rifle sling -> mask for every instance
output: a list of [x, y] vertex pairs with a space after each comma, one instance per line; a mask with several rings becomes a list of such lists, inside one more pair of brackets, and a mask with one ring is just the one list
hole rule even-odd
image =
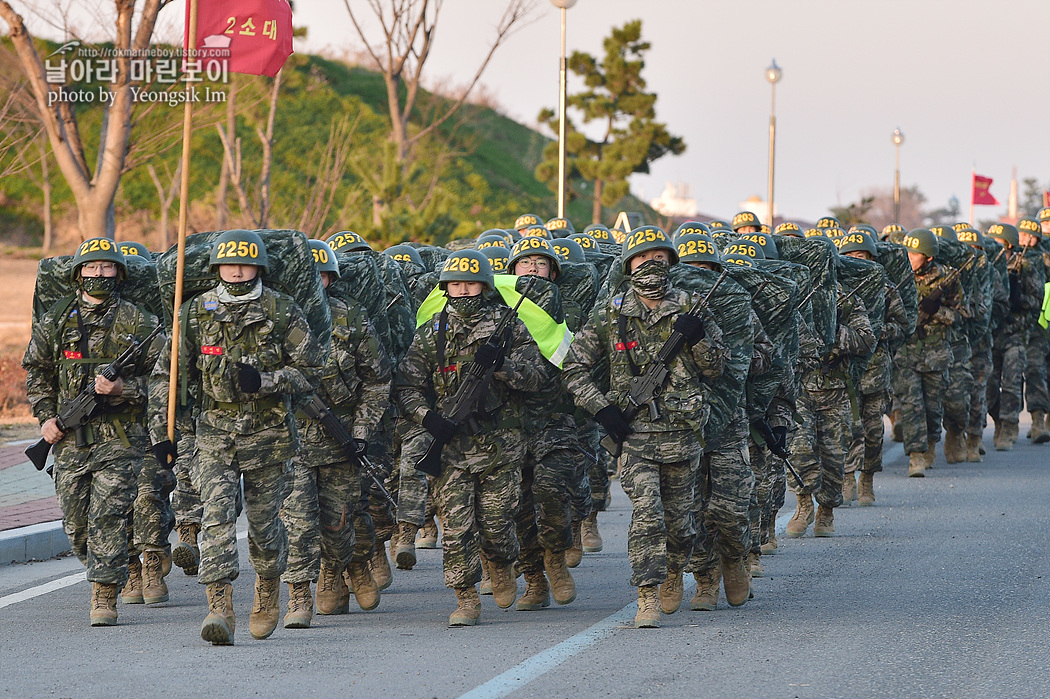
[[638, 377], [641, 373], [639, 368], [634, 361], [628, 346], [627, 331], [627, 316], [621, 311], [618, 316], [618, 332], [620, 343], [623, 347], [628, 363], [630, 372], [633, 377]]

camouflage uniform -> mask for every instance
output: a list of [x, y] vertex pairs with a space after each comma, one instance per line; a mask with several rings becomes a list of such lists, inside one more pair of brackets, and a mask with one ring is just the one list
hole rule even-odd
[[941, 306], [924, 325], [917, 325], [916, 330], [898, 351], [894, 360], [894, 392], [900, 399], [900, 417], [906, 454], [925, 453], [940, 440], [943, 409], [942, 404], [953, 356], [948, 336], [948, 328], [963, 317], [960, 286], [956, 279], [944, 286], [944, 280], [950, 272], [946, 267], [931, 259], [915, 273], [915, 281], [920, 302], [937, 288], [943, 287]]
[[[693, 515], [694, 483], [702, 450], [699, 439], [709, 413], [706, 396], [710, 383], [720, 376], [728, 356], [719, 327], [708, 317], [705, 322], [706, 337], [672, 359], [669, 383], [656, 400], [661, 415], [653, 421], [645, 409], [632, 421], [634, 432], [624, 441], [620, 481], [634, 508], [628, 534], [628, 553], [632, 569], [630, 584], [635, 587], [658, 585], [666, 580], [669, 570], [682, 571], [690, 558], [696, 532]], [[696, 300], [692, 295], [671, 287], [653, 310], [645, 306], [632, 288], [593, 310], [591, 321], [578, 333], [565, 363], [564, 378], [578, 406], [593, 415], [611, 404], [626, 408], [629, 382], [632, 376], [631, 361], [642, 374], [670, 335], [675, 317], [688, 311]], [[608, 379], [609, 393], [603, 393], [590, 373], [597, 367], [609, 366], [600, 383]], [[626, 344], [618, 336], [618, 320], [621, 314], [628, 318]]]
[[[773, 479], [770, 461], [766, 458], [764, 442], [760, 448], [753, 437], [749, 427], [745, 427], [747, 462], [753, 474], [748, 513], [748, 517], [751, 539], [750, 550], [756, 554], [760, 552], [762, 533], [762, 512], [768, 505], [768, 500]], [[752, 309], [751, 320], [754, 331], [753, 353], [749, 370], [749, 377], [758, 377], [772, 369], [776, 351], [757, 314]], [[764, 418], [765, 414], [756, 406], [747, 405], [744, 418], [747, 422], [741, 425], [750, 425], [751, 421]], [[735, 451], [729, 453], [735, 456]]]
[[1043, 296], [1044, 273], [1041, 262], [1024, 256], [1020, 261], [1015, 258], [1022, 252], [1010, 251], [1008, 255], [1008, 266], [1013, 268], [1020, 264], [1016, 283], [1011, 280], [1011, 287], [1017, 286], [1010, 294], [1010, 314], [1002, 320], [994, 335], [992, 351], [992, 369], [987, 388], [988, 412], [996, 422], [1012, 426], [1017, 424], [1022, 402], [1022, 389], [1024, 372], [1027, 366], [1027, 344], [1041, 309]]
[[838, 327], [835, 343], [830, 357], [822, 358], [818, 354], [816, 338], [811, 329], [804, 323], [800, 325], [800, 349], [799, 358], [802, 372], [798, 408], [803, 424], [791, 437], [790, 448], [793, 463], [806, 485], [806, 489], [794, 488], [797, 495], [814, 494], [818, 504], [830, 509], [842, 505], [842, 490], [846, 453], [850, 445], [852, 397], [848, 379], [850, 357], [870, 354], [877, 341], [862, 301], [854, 297], [845, 300], [838, 310]]
[[845, 473], [849, 474], [857, 471], [873, 473], [882, 471], [882, 451], [884, 432], [883, 415], [888, 406], [891, 378], [891, 360], [889, 346], [902, 340], [907, 327], [906, 310], [902, 299], [894, 284], [887, 282], [884, 287], [886, 300], [883, 325], [878, 345], [861, 380], [859, 391], [859, 419], [852, 423], [851, 445], [846, 460]]
[[[122, 395], [100, 397], [104, 410], [84, 427], [87, 446], [77, 447], [74, 435], [68, 434], [53, 446], [56, 493], [63, 513], [63, 527], [75, 554], [87, 568], [88, 581], [123, 586], [128, 579], [128, 519], [137, 490], [137, 481], [149, 443], [142, 419], [147, 401], [147, 379], [164, 340], [158, 338], [124, 371]], [[115, 294], [98, 305], [72, 298], [57, 302], [35, 326], [22, 363], [27, 372], [27, 394], [35, 416], [42, 425], [54, 416], [87, 385], [91, 385], [98, 370], [129, 347], [128, 335], [142, 339], [159, 324], [157, 318]], [[88, 337], [83, 343], [81, 331]]]
[[[441, 452], [442, 473], [435, 483], [435, 497], [443, 528], [443, 561], [445, 585], [458, 589], [471, 587], [481, 579], [481, 557], [503, 567], [517, 559], [519, 548], [513, 516], [519, 505], [521, 481], [520, 465], [525, 453], [525, 436], [521, 430], [517, 391], [536, 391], [550, 379], [546, 363], [522, 322], [515, 320], [509, 325], [509, 338], [503, 366], [496, 372], [481, 410], [492, 418], [479, 420], [482, 430], [472, 435], [461, 430]], [[493, 334], [502, 316], [510, 310], [501, 304], [487, 303], [474, 316], [462, 317], [451, 306], [417, 329], [411, 347], [399, 366], [395, 382], [397, 399], [404, 417], [419, 425], [440, 400], [455, 393], [460, 381], [459, 371]], [[448, 317], [444, 329], [444, 357], [438, 358], [439, 333], [443, 317]]]
[[[302, 448], [294, 461], [294, 482], [281, 510], [281, 517], [288, 532], [289, 544], [288, 565], [283, 577], [288, 584], [318, 580], [322, 557], [340, 570], [351, 561], [355, 547], [353, 512], [361, 498], [361, 478], [356, 467], [318, 421], [308, 419], [300, 413], [297, 417], [297, 430]], [[389, 402], [391, 374], [390, 363], [362, 306], [329, 295], [332, 322], [332, 344], [318, 388], [318, 396], [342, 420], [349, 423], [348, 430], [353, 438], [367, 443], [373, 436]]]
[[[236, 531], [238, 493], [242, 476], [244, 481], [244, 503], [248, 519], [249, 558], [260, 579], [276, 579], [286, 570], [289, 538], [278, 513], [291, 485], [291, 460], [299, 448], [288, 396], [311, 393], [321, 374], [323, 355], [300, 308], [288, 297], [257, 283], [252, 293], [239, 297], [230, 297], [221, 285], [194, 297], [183, 306], [183, 333], [180, 338], [180, 370], [201, 402], [196, 434], [198, 454], [198, 483], [203, 504], [199, 582], [205, 584], [237, 579], [239, 572]], [[164, 440], [170, 345], [156, 364], [150, 398], [151, 428], [155, 441]], [[239, 390], [236, 362], [252, 365], [261, 373], [261, 389], [249, 395]]]

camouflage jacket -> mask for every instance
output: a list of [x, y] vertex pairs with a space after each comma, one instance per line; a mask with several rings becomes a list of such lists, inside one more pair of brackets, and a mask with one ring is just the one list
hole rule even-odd
[[[700, 297], [672, 287], [655, 309], [648, 309], [632, 289], [613, 297], [594, 309], [590, 320], [576, 337], [564, 365], [565, 379], [577, 405], [592, 415], [612, 404], [626, 410], [633, 364], [638, 376], [644, 373], [673, 331], [673, 322], [678, 315], [688, 312]], [[720, 377], [729, 355], [721, 330], [710, 315], [705, 313], [705, 336], [691, 348], [684, 349], [671, 360], [668, 382], [656, 399], [659, 415], [655, 420], [643, 408], [631, 425], [637, 434], [689, 431], [701, 434], [710, 411], [708, 395], [711, 383]], [[625, 319], [625, 338], [621, 339], [619, 330], [621, 314]], [[601, 367], [606, 376], [592, 376], [594, 367]], [[607, 382], [611, 389], [605, 394], [598, 386]], [[627, 445], [638, 439], [632, 436]]]
[[[520, 460], [525, 452], [521, 415], [521, 393], [537, 392], [550, 381], [550, 365], [542, 355], [522, 322], [516, 318], [509, 324], [504, 363], [494, 375], [477, 417], [480, 432], [465, 428], [460, 430], [450, 445], [465, 460], [452, 465], [475, 472], [483, 472], [494, 465]], [[460, 384], [461, 372], [480, 346], [492, 337], [501, 319], [510, 309], [501, 303], [488, 303], [473, 317], [463, 318], [450, 307], [446, 307], [447, 322], [444, 331], [444, 359], [439, 359], [439, 335], [442, 313], [438, 313], [417, 329], [409, 350], [398, 366], [395, 377], [395, 396], [405, 418], [419, 425], [430, 410], [438, 410], [442, 400], [455, 394]]]
[[[368, 319], [366, 308], [357, 304], [351, 304], [337, 297], [328, 296], [332, 319], [332, 342], [317, 391], [319, 396], [337, 417], [341, 419], [354, 439], [368, 441], [373, 438], [391, 399], [391, 365], [387, 354], [378, 341], [375, 330]], [[339, 446], [318, 421], [307, 419], [300, 412], [297, 416], [297, 427], [303, 450], [303, 462], [311, 466], [318, 466], [342, 461], [346, 458]]]
[[[157, 318], [140, 307], [115, 295], [98, 305], [67, 297], [57, 302], [33, 328], [31, 340], [23, 359], [23, 366], [27, 372], [27, 394], [34, 414], [41, 424], [58, 415], [66, 403], [77, 396], [85, 386], [91, 386], [101, 367], [117, 357], [132, 344], [132, 339], [142, 340], [160, 324]], [[148, 395], [148, 377], [165, 341], [159, 335], [149, 347], [143, 348], [134, 363], [122, 371], [123, 389], [121, 396], [100, 396], [102, 413], [90, 420], [85, 432], [93, 459], [141, 458], [146, 447], [145, 412]], [[56, 460], [71, 459], [76, 451], [87, 452], [76, 448], [73, 437], [68, 435], [54, 446]], [[85, 355], [80, 326], [87, 335]]]
[[[947, 333], [947, 328], [961, 318], [963, 311], [958, 281], [956, 280], [944, 286], [941, 305], [937, 312], [923, 325], [917, 323], [916, 330], [898, 352], [894, 362], [922, 372], [936, 372], [946, 370], [953, 362], [953, 354]], [[943, 279], [950, 273], [947, 268], [931, 260], [915, 273], [915, 278], [919, 303], [935, 289], [943, 285]], [[923, 315], [920, 308], [920, 322]]]
[[1015, 283], [1019, 284], [1019, 303], [1017, 308], [1011, 307], [1008, 315], [1000, 324], [996, 335], [1018, 336], [1021, 342], [1026, 342], [1029, 333], [1033, 327], [1037, 326], [1037, 321], [1043, 302], [1045, 276], [1041, 256], [1026, 253], [1019, 261], [1017, 257], [1023, 253], [1011, 251], [1007, 253], [1007, 263], [1009, 270], [1020, 266], [1019, 272], [1011, 273], [1012, 278], [1016, 273], [1016, 282], [1011, 280], [1005, 290], [1009, 296], [1011, 292], [1011, 286]]
[[[524, 426], [527, 434], [533, 434], [549, 427], [559, 426], [569, 432], [575, 433], [575, 422], [572, 417], [575, 407], [562, 379], [562, 371], [551, 364], [547, 369], [552, 379], [537, 391], [524, 395]], [[559, 287], [546, 279], [534, 278], [527, 297], [543, 310], [557, 322], [563, 322], [563, 299]], [[523, 293], [531, 277], [519, 277], [516, 283], [516, 288], [519, 293]]]
[[882, 329], [877, 347], [861, 380], [860, 393], [866, 395], [877, 394], [890, 389], [891, 379], [889, 346], [903, 339], [908, 324], [906, 310], [902, 299], [894, 284], [887, 282], [885, 286], [886, 302]]
[[808, 392], [846, 388], [850, 357], [870, 355], [878, 341], [874, 334], [863, 302], [857, 297], [840, 300], [837, 310], [837, 327], [834, 345], [825, 357], [820, 357], [815, 335], [807, 325], [805, 333], [800, 325], [800, 363], [803, 369], [802, 385]]
[[[297, 447], [290, 403], [291, 396], [311, 393], [319, 381], [323, 366], [323, 354], [300, 308], [290, 297], [262, 285], [260, 298], [237, 303], [227, 303], [220, 300], [221, 285], [194, 297], [184, 304], [181, 311], [180, 368], [191, 393], [200, 399], [197, 422], [219, 431], [243, 436], [258, 435], [258, 439], [274, 442], [273, 461], [291, 459]], [[170, 347], [170, 340], [156, 366], [150, 397], [150, 429], [155, 440], [164, 439], [166, 418]], [[244, 393], [239, 389], [237, 362], [255, 367], [261, 374], [261, 389], [255, 394]]]

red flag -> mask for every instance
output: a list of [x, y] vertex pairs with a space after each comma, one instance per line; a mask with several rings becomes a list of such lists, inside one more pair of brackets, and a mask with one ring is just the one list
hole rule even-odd
[[973, 173], [972, 198], [973, 205], [999, 205], [998, 201], [990, 192], [990, 187], [993, 181], [992, 178], [977, 175]]
[[1045, 208], [1050, 207], [1050, 191], [1044, 190], [1043, 195], [1043, 207]]
[[225, 57], [228, 63], [228, 71], [274, 77], [292, 53], [292, 10], [287, 0], [186, 0], [186, 27], [184, 33], [184, 47], [189, 48], [190, 3], [197, 1], [197, 29], [196, 44], [202, 60], [212, 60], [216, 57]]

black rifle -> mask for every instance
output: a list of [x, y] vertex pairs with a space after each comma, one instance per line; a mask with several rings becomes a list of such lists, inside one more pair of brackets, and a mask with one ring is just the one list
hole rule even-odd
[[786, 448], [778, 444], [771, 427], [766, 419], [757, 419], [751, 423], [752, 430], [758, 433], [771, 453], [783, 460], [788, 470], [792, 475], [798, 484], [800, 488], [804, 490], [806, 486], [801, 477], [789, 460], [790, 454]]
[[[476, 420], [476, 414], [483, 398], [487, 393], [494, 374], [494, 366], [484, 367], [471, 360], [464, 367], [462, 377], [455, 393], [442, 399], [440, 403], [440, 413], [443, 418], [453, 423], [458, 428]], [[447, 442], [440, 440], [435, 437], [424, 455], [417, 461], [415, 468], [431, 476], [439, 477], [441, 473], [441, 453]], [[502, 346], [504, 335], [508, 326], [516, 316], [517, 311], [531, 288], [535, 277], [530, 277], [526, 287], [515, 305], [504, 314], [488, 342]]]
[[[959, 267], [954, 269], [947, 275], [931, 290], [929, 294], [919, 301], [920, 304], [927, 299], [933, 299], [939, 302], [942, 297], [946, 288], [964, 271], [971, 267], [977, 258], [975, 255], [968, 259], [966, 263]], [[918, 312], [918, 317], [916, 323], [917, 328], [924, 326], [932, 317], [920, 308]]]
[[[624, 412], [624, 416], [629, 424], [641, 411], [643, 407], [648, 409], [651, 421], [659, 419], [659, 411], [656, 401], [670, 375], [670, 364], [685, 346], [685, 337], [679, 331], [673, 331], [662, 347], [654, 360], [648, 364], [646, 371], [640, 375], [632, 377], [629, 382], [628, 400], [630, 404]], [[696, 317], [709, 301], [728, 274], [728, 269], [724, 269], [706, 295], [697, 301], [687, 314]], [[622, 450], [622, 441], [618, 441], [611, 435], [607, 435], [599, 442], [613, 458], [618, 458]]]
[[[85, 425], [103, 410], [96, 393], [93, 380], [76, 397], [64, 405], [56, 420], [57, 427], [64, 433], [75, 431], [76, 447], [87, 447], [87, 440], [84, 430]], [[159, 324], [141, 343], [133, 342], [131, 346], [112, 362], [106, 365], [99, 374], [111, 382], [119, 378], [121, 371], [136, 358], [142, 347], [148, 346], [164, 328]], [[25, 449], [25, 453], [37, 470], [44, 470], [52, 445], [42, 438], [38, 442]], [[53, 467], [47, 467], [46, 472], [53, 477]]]
[[331, 410], [315, 393], [311, 400], [304, 405], [300, 409], [307, 418], [318, 421], [331, 438], [337, 443], [349, 460], [357, 464], [361, 470], [361, 475], [371, 480], [384, 498], [396, 509], [397, 503], [379, 476], [380, 470], [367, 456], [363, 447], [359, 448], [357, 443], [339, 419]]

